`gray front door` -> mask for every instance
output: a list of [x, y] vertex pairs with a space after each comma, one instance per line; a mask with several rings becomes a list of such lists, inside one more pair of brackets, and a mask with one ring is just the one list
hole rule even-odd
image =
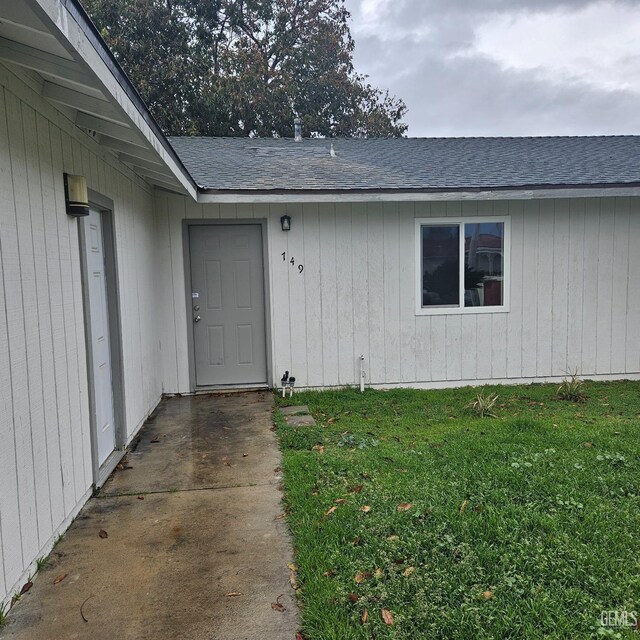
[[189, 227], [191, 274], [191, 311], [193, 326], [196, 386], [224, 385], [267, 384], [263, 258], [262, 251], [262, 229], [261, 225], [242, 225], [199, 225]]

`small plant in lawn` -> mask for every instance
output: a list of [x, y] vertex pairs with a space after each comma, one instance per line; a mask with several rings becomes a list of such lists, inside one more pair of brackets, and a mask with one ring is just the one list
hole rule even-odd
[[498, 395], [490, 393], [483, 389], [476, 393], [476, 395], [473, 401], [467, 405], [467, 409], [476, 416], [481, 418], [488, 417], [495, 417], [495, 415], [492, 411], [498, 399]]
[[7, 609], [7, 605], [5, 604], [0, 604], [0, 626], [2, 626], [6, 621]]
[[557, 398], [563, 400], [574, 402], [583, 402], [586, 400], [586, 396], [583, 390], [584, 382], [578, 375], [578, 369], [574, 371], [569, 371], [567, 376], [564, 378], [557, 391]]
[[47, 557], [43, 556], [44, 557], [37, 558], [36, 561], [36, 572], [38, 572], [45, 567], [48, 559]]

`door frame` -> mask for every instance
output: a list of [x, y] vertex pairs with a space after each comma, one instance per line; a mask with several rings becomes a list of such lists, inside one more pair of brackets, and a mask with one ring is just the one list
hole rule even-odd
[[101, 487], [125, 453], [126, 437], [126, 413], [124, 385], [121, 314], [119, 287], [117, 251], [113, 210], [113, 201], [89, 189], [89, 205], [101, 213], [105, 266], [105, 274], [107, 294], [107, 311], [109, 330], [115, 439], [114, 450], [101, 466], [99, 462], [95, 413], [96, 408], [91, 335], [91, 315], [90, 311], [87, 266], [85, 251], [85, 236], [83, 218], [78, 218], [78, 235], [79, 241], [85, 338], [89, 408], [89, 414], [93, 483], [96, 488]]
[[265, 338], [267, 386], [272, 384], [271, 306], [268, 245], [268, 218], [224, 219], [201, 219], [182, 219], [183, 235], [184, 276], [185, 292], [185, 305], [187, 321], [187, 341], [189, 369], [189, 386], [192, 393], [211, 390], [234, 389], [254, 389], [258, 386], [254, 384], [246, 384], [202, 386], [196, 385], [195, 348], [193, 326], [191, 268], [190, 241], [189, 232], [191, 227], [201, 226], [222, 225], [226, 226], [255, 225], [261, 227], [262, 235], [263, 281], [264, 292]]

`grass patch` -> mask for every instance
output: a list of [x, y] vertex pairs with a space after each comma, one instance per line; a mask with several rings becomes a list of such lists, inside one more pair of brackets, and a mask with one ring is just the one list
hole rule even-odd
[[[473, 417], [466, 408], [477, 395], [477, 389], [365, 391], [350, 390], [298, 393], [293, 400], [277, 400], [278, 405], [307, 403], [318, 424], [317, 428], [291, 427], [276, 417], [283, 455], [287, 510], [296, 548], [304, 637], [309, 640], [394, 639], [586, 638], [601, 637], [600, 618], [602, 610], [640, 611], [640, 384], [628, 382], [602, 383], [583, 382], [588, 401], [579, 405], [558, 399], [556, 384], [487, 388], [500, 398], [491, 410], [495, 417]], [[393, 627], [384, 622], [382, 609], [392, 612]], [[638, 636], [632, 630], [616, 630], [621, 638]]]

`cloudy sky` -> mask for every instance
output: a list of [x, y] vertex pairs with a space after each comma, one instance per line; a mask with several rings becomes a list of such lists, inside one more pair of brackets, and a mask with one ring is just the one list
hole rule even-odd
[[372, 83], [403, 98], [409, 107], [407, 118], [410, 136], [640, 134], [640, 0], [345, 0], [352, 14], [352, 33], [356, 42], [355, 58], [357, 71], [368, 74]]

